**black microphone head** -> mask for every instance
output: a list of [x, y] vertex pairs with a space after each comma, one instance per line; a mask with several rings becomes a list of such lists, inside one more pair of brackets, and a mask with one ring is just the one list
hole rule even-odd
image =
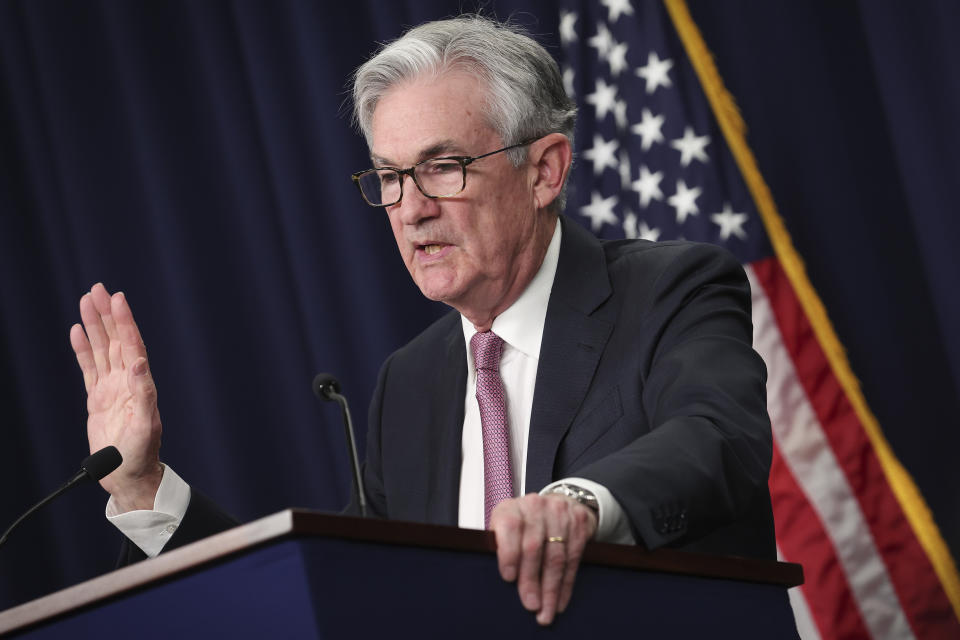
[[115, 446], [107, 446], [95, 452], [89, 456], [81, 463], [81, 467], [92, 480], [98, 481], [119, 467], [122, 462], [122, 456]]
[[340, 393], [340, 386], [338, 381], [332, 374], [326, 373], [320, 373], [315, 376], [312, 386], [314, 394], [320, 398], [328, 401], [333, 399], [331, 392], [336, 393]]

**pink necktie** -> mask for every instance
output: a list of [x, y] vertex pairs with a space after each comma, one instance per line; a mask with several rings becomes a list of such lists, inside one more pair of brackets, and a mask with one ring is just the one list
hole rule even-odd
[[489, 528], [490, 516], [494, 507], [502, 500], [513, 497], [513, 484], [510, 460], [509, 435], [503, 388], [499, 370], [503, 339], [490, 331], [475, 334], [471, 340], [471, 347], [477, 371], [476, 392], [482, 428], [485, 484], [485, 526]]

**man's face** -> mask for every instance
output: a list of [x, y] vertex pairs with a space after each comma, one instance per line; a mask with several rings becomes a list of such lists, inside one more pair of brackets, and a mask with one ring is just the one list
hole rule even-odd
[[[538, 263], [529, 274], [531, 246], [543, 237], [548, 216], [538, 213], [532, 187], [537, 172], [527, 164], [515, 169], [504, 152], [475, 162], [468, 167], [465, 191], [451, 198], [427, 199], [409, 177], [404, 177], [402, 201], [386, 209], [404, 263], [425, 297], [452, 305], [470, 318], [499, 313], [516, 298], [536, 271]], [[448, 73], [436, 79], [417, 80], [394, 87], [381, 97], [372, 119], [372, 155], [375, 165], [405, 168], [428, 158], [452, 155], [475, 156], [499, 149], [507, 144], [485, 123], [481, 108], [483, 97], [480, 81], [463, 73]]]

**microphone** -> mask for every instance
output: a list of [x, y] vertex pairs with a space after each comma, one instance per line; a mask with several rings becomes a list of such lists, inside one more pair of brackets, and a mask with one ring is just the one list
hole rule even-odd
[[340, 394], [340, 384], [332, 374], [326, 373], [320, 373], [315, 376], [312, 386], [314, 394], [319, 398], [325, 401], [337, 401], [341, 406], [352, 470], [358, 495], [358, 502], [362, 517], [367, 517], [367, 506], [364, 487], [360, 471], [354, 433], [351, 416], [346, 398]]
[[86, 480], [98, 481], [119, 467], [122, 462], [122, 456], [114, 446], [108, 446], [95, 452], [82, 461], [80, 470], [57, 490], [32, 507], [15, 521], [4, 533], [0, 539], [0, 545], [4, 544], [11, 532], [24, 520], [33, 513], [66, 491]]

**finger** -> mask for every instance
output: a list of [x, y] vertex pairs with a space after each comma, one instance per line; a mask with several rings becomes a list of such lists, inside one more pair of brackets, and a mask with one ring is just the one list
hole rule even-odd
[[529, 611], [538, 611], [541, 606], [541, 589], [540, 582], [542, 553], [545, 542], [546, 534], [540, 502], [542, 499], [534, 494], [525, 500], [523, 509], [524, 523], [521, 545], [521, 556], [518, 577], [518, 591], [523, 604]]
[[90, 292], [95, 308], [100, 315], [108, 338], [112, 339], [116, 337], [116, 331], [112, 317], [111, 304], [111, 296], [102, 283], [97, 283], [92, 287]]
[[96, 283], [91, 290], [91, 297], [95, 307], [100, 316], [108, 342], [108, 358], [112, 369], [122, 367], [120, 343], [111, 310], [111, 297], [102, 283]]
[[122, 360], [125, 366], [131, 367], [138, 359], [147, 357], [147, 352], [138, 327], [133, 317], [132, 312], [123, 292], [116, 292], [111, 299], [111, 308], [112, 314], [120, 340]]
[[521, 553], [522, 519], [519, 509], [516, 505], [516, 500], [505, 500], [495, 507], [490, 520], [490, 527], [496, 536], [498, 565], [502, 579], [509, 582], [516, 580]]
[[80, 300], [80, 309], [83, 326], [91, 347], [99, 376], [106, 376], [110, 371], [107, 336], [99, 314], [96, 309], [91, 294], [87, 292]]
[[559, 542], [546, 540], [542, 555], [541, 587], [540, 591], [541, 605], [536, 619], [542, 625], [547, 625], [552, 622], [557, 610], [562, 581], [565, 575], [567, 560], [567, 546], [569, 542], [569, 520], [567, 499], [547, 498], [545, 502], [544, 517], [546, 522], [545, 527], [548, 536], [553, 539], [560, 538]]
[[91, 389], [96, 383], [98, 379], [96, 363], [95, 363], [91, 346], [80, 324], [74, 324], [70, 330], [70, 341], [83, 375], [86, 392], [89, 393]]
[[574, 507], [566, 552], [566, 567], [561, 585], [558, 606], [558, 613], [565, 611], [571, 599], [576, 576], [586, 543], [592, 538], [596, 528], [595, 516], [586, 508]]

